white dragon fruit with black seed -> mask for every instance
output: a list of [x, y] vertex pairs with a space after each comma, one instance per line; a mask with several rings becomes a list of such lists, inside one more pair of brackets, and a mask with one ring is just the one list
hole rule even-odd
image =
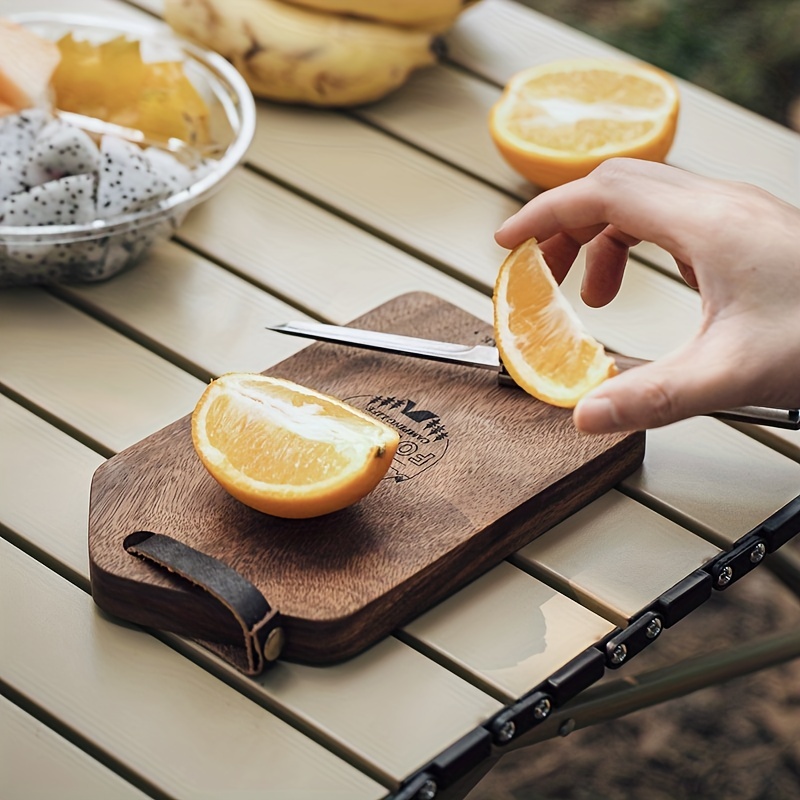
[[29, 109], [13, 115], [0, 116], [0, 199], [28, 188], [23, 178], [23, 172], [39, 133], [49, 117], [44, 111], [37, 109]]
[[[130, 142], [110, 135], [102, 136], [99, 147], [91, 136], [66, 121], [40, 110], [30, 110], [0, 118], [0, 286], [104, 280], [139, 260], [156, 241], [169, 237], [187, 214], [188, 205], [172, 211], [166, 218], [155, 217], [148, 223], [132, 221], [132, 226], [104, 234], [102, 221], [114, 223], [116, 217], [157, 207], [160, 202], [192, 185], [214, 165], [208, 160], [189, 168], [170, 153], [153, 148], [142, 149]], [[86, 226], [80, 238], [64, 235], [49, 226]], [[42, 231], [10, 234], [8, 227], [23, 229], [42, 225]]]
[[92, 221], [96, 218], [94, 196], [95, 177], [89, 173], [64, 177], [35, 186], [9, 196], [0, 203], [0, 223], [7, 226], [64, 225], [84, 224]]
[[84, 174], [97, 175], [100, 165], [100, 151], [93, 139], [84, 131], [56, 117], [46, 124], [38, 134], [22, 174], [23, 179], [28, 186], [34, 186], [66, 176]]
[[148, 147], [143, 152], [144, 156], [170, 188], [172, 193], [184, 190], [198, 179], [198, 173], [182, 163], [170, 153], [155, 147]]
[[[19, 227], [43, 225], [72, 225], [89, 223], [95, 219], [94, 176], [89, 174], [66, 177], [38, 185], [9, 196], [0, 203], [0, 225]], [[69, 245], [34, 243], [8, 244], [7, 255], [20, 263], [32, 265], [52, 260], [60, 250], [65, 250]]]
[[17, 271], [16, 281], [12, 275], [4, 276], [2, 259], [0, 259], [0, 285], [9, 285], [51, 282], [87, 278], [94, 273], [101, 274], [105, 269], [109, 237], [104, 237], [96, 240], [57, 243], [52, 245], [10, 247], [9, 256], [13, 258], [13, 263], [25, 268], [24, 274]]
[[102, 137], [100, 150], [101, 160], [97, 186], [97, 217], [103, 219], [134, 212], [155, 204], [171, 194], [171, 190], [167, 183], [160, 177], [156, 169], [144, 155], [138, 146], [115, 136], [106, 135]]

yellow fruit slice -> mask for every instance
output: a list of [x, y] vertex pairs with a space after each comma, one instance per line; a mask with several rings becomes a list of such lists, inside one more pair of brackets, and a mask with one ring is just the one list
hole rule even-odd
[[326, 514], [353, 504], [374, 489], [387, 472], [399, 443], [399, 437], [396, 431], [373, 417], [338, 400], [287, 380], [248, 373], [229, 373], [211, 382], [202, 395], [192, 415], [192, 436], [195, 450], [208, 471], [231, 495], [252, 508], [278, 517], [305, 518]]
[[500, 268], [494, 290], [494, 329], [496, 342], [502, 362], [517, 384], [534, 397], [556, 406], [573, 408], [583, 395], [617, 372], [614, 360], [606, 354], [603, 346], [587, 333], [561, 291], [544, 259], [536, 240], [530, 239], [511, 251]]
[[57, 41], [61, 59], [51, 79], [58, 109], [101, 119], [111, 123], [142, 131], [147, 137], [157, 140], [176, 138], [193, 145], [203, 145], [210, 141], [209, 123], [210, 112], [206, 103], [185, 73], [180, 61], [154, 62], [143, 61], [139, 41], [120, 36], [99, 44], [77, 39], [70, 33]]
[[621, 156], [657, 161], [664, 161], [674, 139], [679, 113], [679, 91], [676, 81], [668, 74], [642, 63], [624, 60], [568, 59], [529, 68], [514, 75], [490, 113], [489, 130], [501, 154], [513, 169], [541, 188], [550, 188], [584, 176], [606, 159]]

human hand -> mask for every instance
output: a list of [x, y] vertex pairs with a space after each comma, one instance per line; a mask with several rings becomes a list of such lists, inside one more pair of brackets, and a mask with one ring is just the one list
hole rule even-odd
[[635, 159], [610, 159], [586, 177], [540, 194], [503, 224], [494, 237], [506, 249], [535, 236], [557, 281], [561, 282], [572, 266], [582, 245], [586, 245], [586, 267], [581, 290], [582, 299], [593, 308], [604, 305], [617, 296], [630, 247], [646, 239], [670, 252], [686, 282], [699, 290], [702, 301], [702, 323], [693, 337], [681, 347], [652, 363], [626, 371], [602, 384], [577, 403], [573, 421], [581, 431], [594, 433], [653, 428], [691, 416], [740, 405], [800, 406], [800, 210], [755, 187], [745, 184], [710, 179], [661, 164]]

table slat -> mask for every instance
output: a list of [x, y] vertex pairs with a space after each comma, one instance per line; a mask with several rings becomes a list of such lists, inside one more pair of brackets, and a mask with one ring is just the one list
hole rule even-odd
[[404, 634], [419, 642], [435, 657], [445, 657], [459, 673], [475, 678], [507, 702], [512, 702], [538, 685], [586, 649], [599, 641], [614, 629], [614, 624], [507, 563], [503, 563], [479, 578], [405, 627]]
[[183, 798], [235, 796], [255, 798], [267, 795], [299, 797], [379, 798], [387, 794], [384, 788], [146, 633], [116, 624], [97, 613], [90, 596], [0, 539], [0, 586], [2, 626], [0, 661], [4, 682], [96, 747], [113, 754], [116, 761], [168, 795]]
[[146, 795], [132, 785], [4, 697], [0, 696], [0, 795], [5, 800], [47, 800], [58, 797], [62, 800], [146, 800]]
[[[311, 313], [334, 323], [345, 323], [404, 292], [422, 290], [438, 294], [483, 319], [491, 319], [491, 304], [488, 298], [325, 210], [246, 170], [239, 170], [219, 193], [193, 211], [179, 232], [180, 238], [223, 263], [235, 265], [237, 270], [270, 291], [299, 304]], [[328, 167], [339, 159], [339, 150], [329, 150], [320, 137], [319, 147], [309, 146], [314, 158], [320, 160], [318, 173], [335, 182]], [[262, 127], [281, 131], [277, 120], [269, 118]], [[429, 186], [420, 184], [416, 189], [424, 194]], [[337, 117], [319, 117], [319, 123]], [[402, 171], [403, 161], [396, 161], [398, 170]], [[351, 121], [349, 125], [356, 130], [361, 126]], [[349, 206], [345, 213], [356, 212]], [[389, 152], [397, 145], [387, 145]]]
[[352, 659], [340, 664], [321, 667], [281, 662], [255, 680], [275, 706], [282, 708], [352, 749], [353, 753], [378, 765], [388, 780], [400, 781], [425, 765], [429, 759], [481, 725], [502, 708], [501, 702], [394, 638], [387, 638]]
[[741, 425], [737, 424], [736, 427], [761, 442], [773, 449], [796, 461], [800, 461], [800, 431], [778, 429], [765, 426]]
[[321, 110], [260, 104], [255, 138], [248, 154], [248, 161], [300, 191], [322, 198], [333, 208], [358, 220], [360, 224], [378, 231], [390, 241], [399, 241], [433, 261], [489, 286], [493, 284], [497, 269], [506, 251], [494, 243], [493, 232], [506, 217], [518, 209], [519, 202], [428, 155], [394, 140], [346, 115]]
[[490, 136], [488, 122], [489, 111], [500, 96], [501, 90], [494, 84], [446, 63], [414, 73], [403, 87], [377, 103], [354, 109], [354, 115], [369, 122], [467, 172], [478, 176], [509, 193], [516, 199], [528, 199], [537, 192], [537, 188], [509, 167], [501, 156]]
[[0, 293], [0, 338], [5, 344], [0, 350], [0, 381], [35, 404], [89, 435], [103, 446], [117, 451], [134, 443], [192, 410], [203, 390], [203, 383], [123, 336], [39, 289], [12, 289]]
[[694, 418], [648, 432], [648, 447], [642, 468], [622, 482], [625, 489], [663, 514], [700, 532], [721, 547], [726, 548], [800, 494], [800, 465], [719, 421], [701, 418]]
[[88, 529], [88, 490], [93, 473], [106, 459], [0, 394], [0, 439], [3, 443], [0, 454], [0, 523], [14, 532], [35, 531], [34, 544], [39, 550], [68, 569], [72, 578], [88, 589], [88, 551], [85, 533]]
[[612, 490], [529, 544], [518, 553], [514, 561], [569, 596], [577, 597], [585, 605], [623, 627], [669, 589], [719, 554], [719, 548], [694, 535], [653, 511], [616, 491]]
[[94, 315], [111, 320], [115, 326], [122, 326], [140, 341], [151, 343], [156, 351], [196, 374], [215, 376], [232, 371], [262, 371], [273, 364], [290, 356], [307, 345], [305, 341], [265, 331], [265, 324], [292, 319], [308, 318], [306, 314], [170, 240], [157, 246], [147, 258], [135, 268], [102, 283], [65, 286], [59, 291], [62, 296], [80, 305]]

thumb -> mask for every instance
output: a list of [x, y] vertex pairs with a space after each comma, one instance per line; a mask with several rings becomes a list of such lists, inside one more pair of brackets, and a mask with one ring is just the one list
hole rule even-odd
[[659, 427], [689, 417], [741, 404], [742, 400], [736, 393], [742, 389], [732, 382], [730, 346], [718, 346], [702, 339], [696, 339], [657, 361], [630, 369], [608, 380], [581, 399], [574, 411], [573, 418], [577, 428], [584, 433], [606, 433]]

